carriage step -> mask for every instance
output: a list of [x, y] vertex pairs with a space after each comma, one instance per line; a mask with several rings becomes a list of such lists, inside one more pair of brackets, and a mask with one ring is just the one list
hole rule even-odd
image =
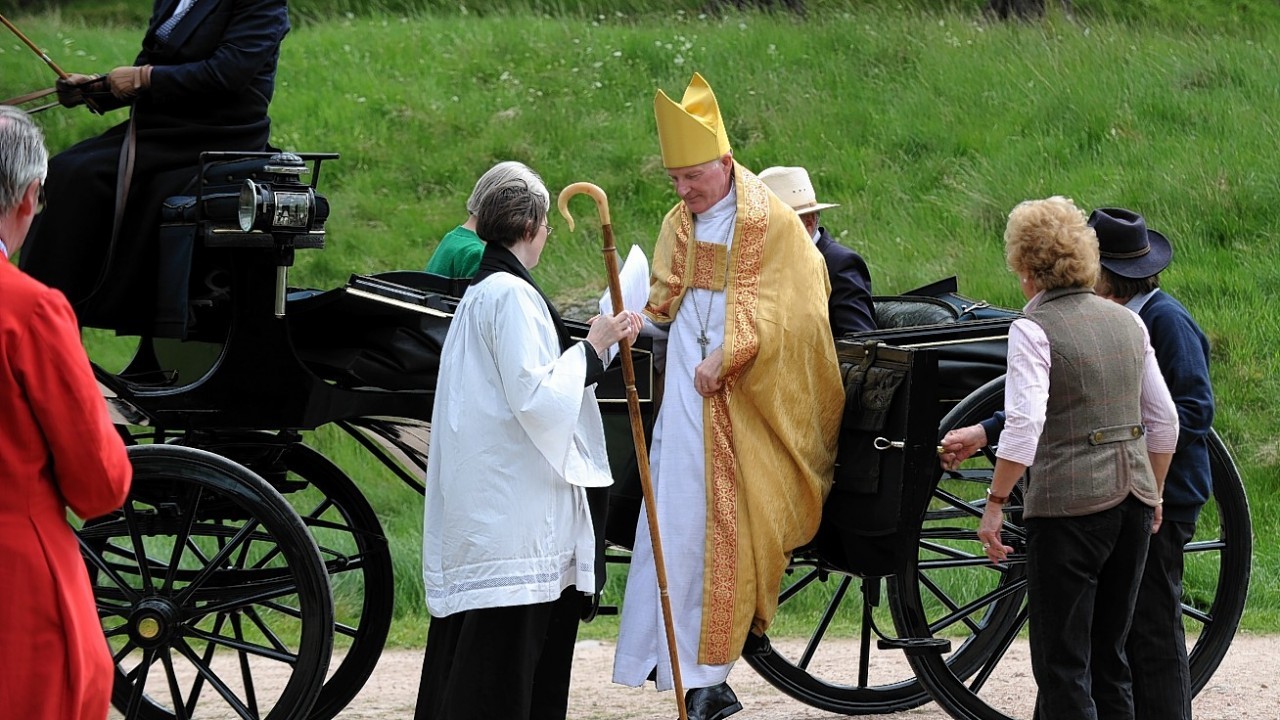
[[922, 655], [942, 653], [949, 653], [951, 649], [951, 642], [943, 638], [882, 638], [877, 641], [877, 648], [884, 650], [902, 649], [906, 655]]

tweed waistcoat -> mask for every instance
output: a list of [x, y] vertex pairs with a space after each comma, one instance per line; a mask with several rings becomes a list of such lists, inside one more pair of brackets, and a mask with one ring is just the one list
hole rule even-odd
[[1141, 389], [1144, 367], [1143, 335], [1130, 311], [1083, 288], [1065, 288], [1047, 292], [1038, 306], [1028, 311], [1028, 317], [1044, 331], [1050, 346], [1051, 369], [1046, 419], [1025, 498], [1025, 517], [1058, 517], [1086, 515], [1114, 507], [1132, 493], [1151, 506], [1158, 500], [1142, 428]]

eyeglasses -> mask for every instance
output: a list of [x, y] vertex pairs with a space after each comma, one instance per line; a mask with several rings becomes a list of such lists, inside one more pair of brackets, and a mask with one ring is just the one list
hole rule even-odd
[[554, 228], [548, 224], [544, 223], [544, 228], [545, 226], [547, 236], [550, 236], [554, 230]]
[[35, 209], [35, 214], [39, 214], [42, 213], [46, 206], [46, 198], [44, 184], [45, 181], [41, 180], [39, 186], [38, 194]]

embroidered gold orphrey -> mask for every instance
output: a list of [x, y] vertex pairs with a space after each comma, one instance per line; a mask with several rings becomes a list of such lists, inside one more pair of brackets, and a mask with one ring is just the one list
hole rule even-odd
[[739, 192], [746, 196], [740, 199], [737, 220], [739, 230], [731, 250], [729, 294], [726, 298], [726, 315], [730, 322], [726, 327], [725, 344], [727, 355], [723, 372], [724, 388], [710, 399], [703, 437], [708, 437], [712, 466], [708, 502], [708, 531], [713, 552], [708, 555], [707, 592], [704, 601], [700, 661], [707, 664], [728, 663], [736, 654], [732, 646], [734, 614], [738, 581], [737, 468], [729, 406], [736, 380], [742, 370], [758, 351], [756, 320], [764, 241], [767, 233], [769, 200], [765, 186], [752, 175], [749, 179], [740, 173]]

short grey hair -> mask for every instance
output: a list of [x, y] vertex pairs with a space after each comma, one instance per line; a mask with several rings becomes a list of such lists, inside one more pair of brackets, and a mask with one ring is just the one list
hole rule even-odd
[[9, 212], [18, 206], [24, 192], [33, 180], [43, 180], [47, 175], [48, 153], [44, 143], [43, 133], [26, 112], [12, 106], [0, 105], [0, 212]]
[[517, 179], [523, 180], [530, 190], [541, 191], [542, 196], [548, 200], [545, 210], [549, 209], [549, 195], [541, 178], [535, 171], [522, 163], [514, 161], [505, 161], [497, 164], [482, 175], [476, 183], [472, 193], [468, 199], [466, 205], [469, 214], [478, 216], [480, 208], [486, 196], [494, 189]]

